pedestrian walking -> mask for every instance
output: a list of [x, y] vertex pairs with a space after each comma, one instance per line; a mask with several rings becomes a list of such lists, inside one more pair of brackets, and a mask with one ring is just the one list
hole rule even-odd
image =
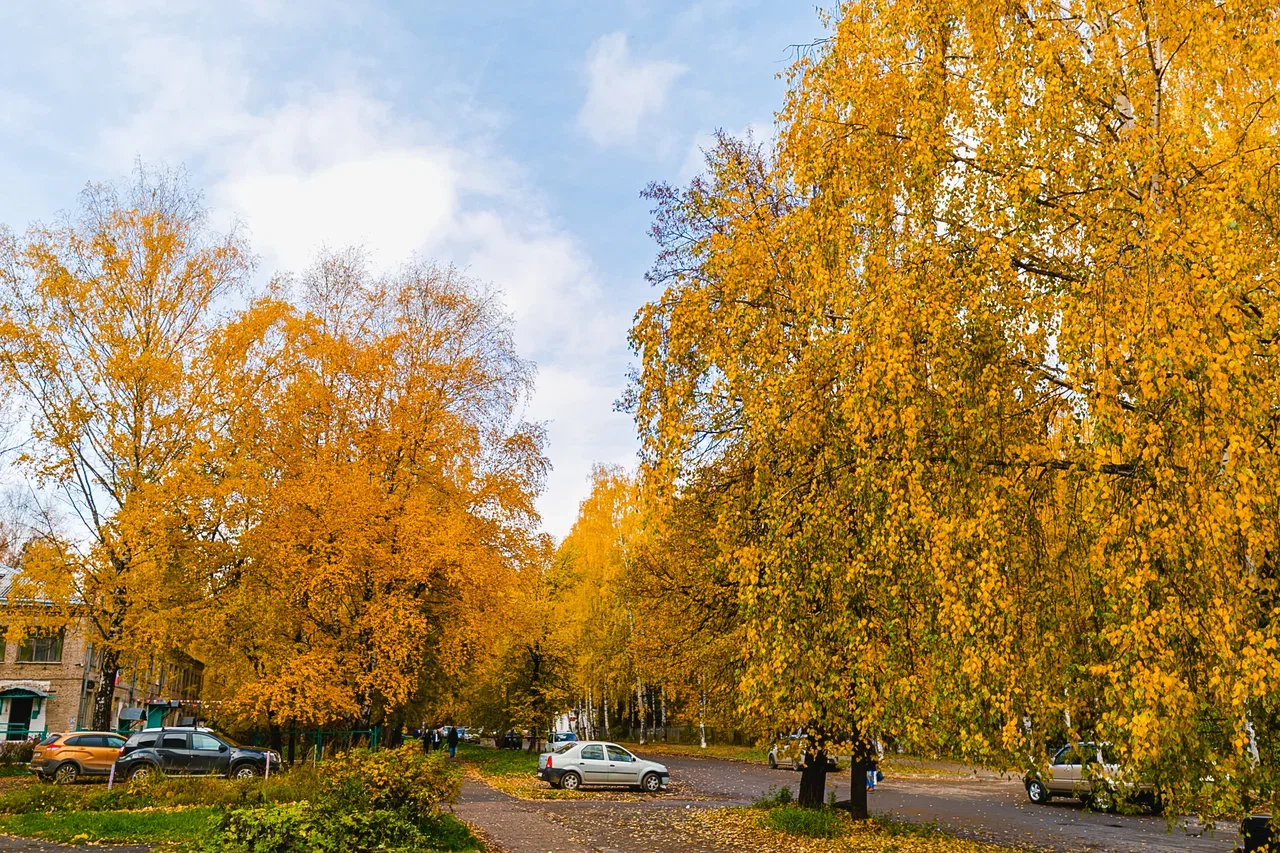
[[447, 736], [447, 743], [450, 758], [455, 758], [459, 739], [458, 732], [456, 726], [450, 726]]
[[875, 791], [876, 784], [880, 776], [877, 759], [872, 756], [867, 765], [867, 792]]
[[431, 734], [431, 749], [437, 751], [441, 749], [442, 741], [442, 734], [440, 728], [438, 727], [432, 729]]
[[432, 731], [424, 726], [420, 731], [421, 745], [423, 753], [428, 753], [431, 751], [432, 743]]

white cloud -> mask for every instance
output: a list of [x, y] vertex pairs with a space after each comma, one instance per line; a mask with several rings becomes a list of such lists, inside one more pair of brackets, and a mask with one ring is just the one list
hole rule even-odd
[[634, 144], [639, 137], [642, 121], [663, 110], [670, 88], [686, 69], [680, 64], [662, 60], [639, 60], [631, 57], [625, 32], [616, 32], [599, 38], [589, 48], [586, 65], [588, 87], [586, 100], [578, 115], [578, 126], [599, 146]]
[[[239, 73], [234, 44], [211, 49], [184, 40], [154, 37], [136, 49], [128, 68], [130, 86], [147, 100], [101, 136], [102, 156], [121, 170], [135, 157], [191, 163], [208, 183], [210, 199], [219, 218], [242, 220], [267, 272], [303, 269], [321, 246], [361, 245], [378, 267], [393, 267], [415, 253], [455, 264], [504, 291], [521, 353], [540, 362], [536, 390], [528, 406], [528, 417], [548, 422], [549, 451], [554, 468], [539, 504], [548, 531], [564, 536], [573, 522], [593, 461], [630, 461], [634, 446], [629, 419], [611, 410], [622, 389], [629, 317], [606, 301], [597, 270], [579, 240], [556, 225], [518, 163], [492, 150], [484, 138], [470, 137], [443, 143], [439, 127], [453, 132], [448, 116], [412, 117], [399, 112], [364, 87], [349, 83], [291, 93], [287, 100], [273, 102], [255, 80]], [[179, 73], [172, 70], [176, 56], [190, 57]]]

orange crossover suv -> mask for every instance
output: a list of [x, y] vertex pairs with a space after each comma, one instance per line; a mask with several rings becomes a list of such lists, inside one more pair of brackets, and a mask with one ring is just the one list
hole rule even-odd
[[61, 784], [71, 784], [83, 776], [107, 776], [126, 741], [125, 737], [109, 732], [75, 732], [65, 734], [51, 733], [35, 747], [29, 769], [41, 779], [47, 781], [51, 780]]

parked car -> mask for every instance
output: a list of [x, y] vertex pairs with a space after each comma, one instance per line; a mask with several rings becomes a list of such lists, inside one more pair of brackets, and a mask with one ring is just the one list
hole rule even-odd
[[548, 742], [554, 744], [570, 742], [577, 742], [577, 737], [576, 733], [569, 731], [564, 731], [560, 732], [552, 732]]
[[1023, 778], [1030, 802], [1037, 804], [1047, 804], [1055, 796], [1077, 798], [1086, 802], [1094, 800], [1109, 804], [1120, 798], [1144, 802], [1154, 811], [1160, 811], [1160, 801], [1149, 785], [1122, 779], [1118, 760], [1113, 754], [1109, 744], [1084, 742], [1062, 746], [1053, 756], [1046, 774], [1034, 769]]
[[626, 786], [638, 788], [646, 792], [655, 793], [667, 787], [670, 777], [669, 771], [664, 765], [639, 758], [617, 744], [596, 741], [580, 742], [573, 741], [558, 745], [552, 751], [540, 754], [537, 775], [553, 787], [572, 791], [586, 785]]
[[41, 781], [54, 781], [60, 784], [72, 784], [82, 777], [107, 777], [127, 739], [111, 732], [91, 732], [57, 733], [50, 734], [36, 745], [28, 767]]
[[243, 779], [263, 775], [267, 770], [276, 771], [280, 766], [280, 755], [273, 750], [243, 746], [228, 737], [208, 728], [180, 727], [146, 729], [131, 736], [120, 749], [116, 764], [117, 777], [131, 780], [158, 775], [218, 776]]
[[[788, 736], [777, 738], [771, 746], [767, 759], [770, 768], [775, 769], [783, 765], [790, 765], [792, 769], [799, 771], [803, 770], [807, 762], [807, 756], [803, 742], [805, 736], [804, 732], [796, 732]], [[833, 756], [827, 756], [828, 768], [829, 772], [834, 772], [837, 768], [837, 759]]]

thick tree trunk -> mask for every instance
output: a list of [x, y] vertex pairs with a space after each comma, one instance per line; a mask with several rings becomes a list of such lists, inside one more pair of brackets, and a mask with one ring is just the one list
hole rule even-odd
[[91, 728], [97, 731], [112, 731], [113, 703], [116, 679], [120, 669], [120, 653], [108, 644], [103, 644], [98, 672], [98, 682], [95, 688]]
[[869, 818], [867, 790], [867, 776], [870, 764], [867, 753], [864, 749], [859, 756], [857, 747], [855, 747], [855, 754], [852, 761], [851, 779], [850, 814], [854, 820], [865, 820]]
[[[819, 808], [823, 806], [824, 801], [828, 764], [826, 754], [820, 750], [815, 753], [806, 756], [806, 762], [802, 771], [799, 794], [797, 802], [800, 806], [810, 808]], [[863, 795], [865, 800], [865, 785]]]

